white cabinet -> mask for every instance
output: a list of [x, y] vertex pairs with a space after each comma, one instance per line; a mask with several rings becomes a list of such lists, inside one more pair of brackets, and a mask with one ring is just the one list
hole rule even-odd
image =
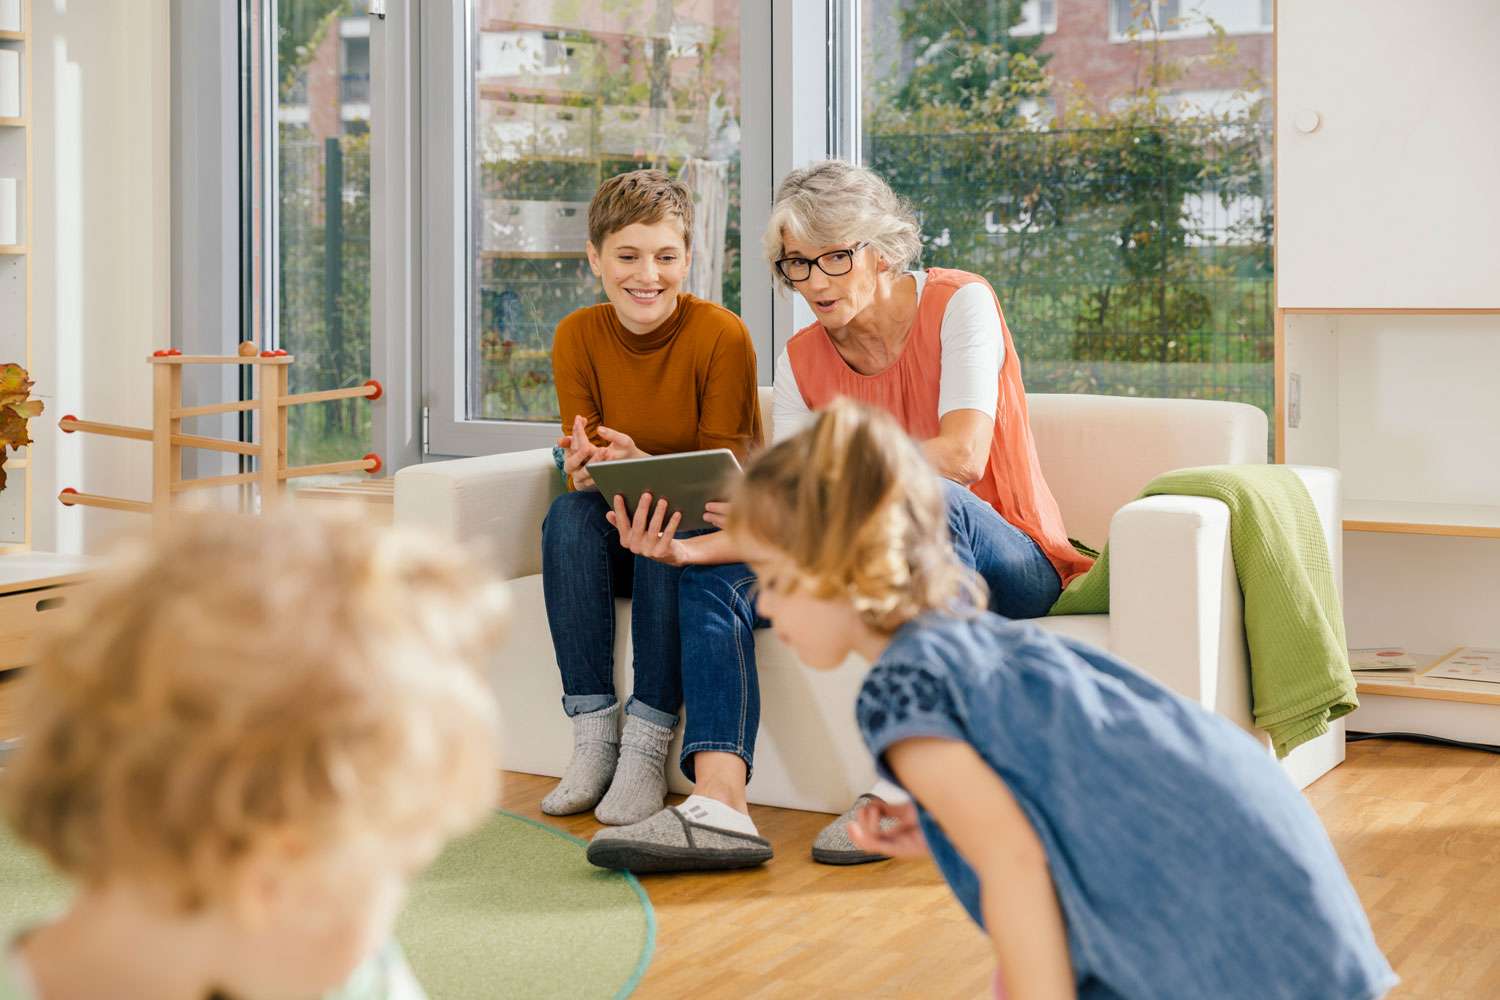
[[[1278, 458], [1290, 463], [1336, 466], [1343, 481], [1345, 615], [1351, 647], [1401, 645], [1416, 655], [1441, 655], [1458, 646], [1500, 646], [1500, 260], [1500, 55], [1500, 1], [1466, 0], [1419, 6], [1393, 0], [1284, 0], [1276, 6], [1276, 225]], [[1500, 744], [1500, 693], [1433, 691], [1407, 677], [1403, 685], [1385, 677], [1361, 680], [1362, 708], [1348, 719], [1350, 730], [1403, 730]]]
[[1416, 6], [1404, 0], [1285, 0], [1277, 5], [1276, 46], [1276, 269], [1278, 304], [1283, 307], [1451, 308], [1500, 307], [1500, 115], [1500, 1], [1449, 0]]

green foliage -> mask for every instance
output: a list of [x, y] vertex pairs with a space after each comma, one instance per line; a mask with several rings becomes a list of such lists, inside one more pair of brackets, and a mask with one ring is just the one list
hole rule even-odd
[[[315, 141], [301, 126], [282, 126], [280, 143], [280, 342], [297, 357], [290, 376], [293, 393], [357, 385], [370, 378], [370, 171], [368, 134], [348, 134], [322, 142]], [[295, 465], [352, 459], [369, 449], [370, 405], [363, 398], [312, 404], [294, 408], [290, 414], [289, 461]], [[341, 171], [339, 206], [331, 226], [328, 186], [331, 171]]]
[[277, 16], [278, 92], [283, 100], [288, 99], [307, 66], [311, 61], [329, 28], [341, 17], [354, 12], [351, 0], [282, 0], [276, 6]]
[[966, 120], [983, 123], [984, 128], [1005, 128], [1015, 126], [1023, 101], [1045, 95], [1046, 79], [1043, 69], [1049, 57], [1037, 53], [1043, 36], [1015, 37], [1009, 33], [1021, 19], [1022, 0], [983, 0], [974, 4], [939, 0], [905, 5], [900, 14], [900, 39], [914, 54], [913, 69], [890, 99], [877, 105], [888, 109], [884, 127], [924, 125], [953, 128]]
[[[923, 223], [925, 263], [984, 273], [999, 293], [1031, 390], [1238, 398], [1270, 408], [1272, 355], [1270, 135], [1259, 76], [1247, 72], [1239, 100], [1223, 110], [1177, 109], [1170, 94], [1190, 67], [1168, 57], [1155, 33], [1136, 31], [1134, 41], [1140, 71], [1130, 94], [1102, 109], [1078, 89], [1057, 86], [1014, 39], [976, 22], [984, 6], [927, 0], [904, 6], [901, 36], [931, 52], [930, 39], [945, 39], [938, 54], [867, 114], [867, 162], [913, 203]], [[1056, 123], [1044, 130], [1020, 114], [1023, 101], [1049, 98], [1058, 106]], [[1234, 67], [1238, 54], [1219, 30], [1202, 62]], [[924, 70], [940, 60], [951, 83]]]

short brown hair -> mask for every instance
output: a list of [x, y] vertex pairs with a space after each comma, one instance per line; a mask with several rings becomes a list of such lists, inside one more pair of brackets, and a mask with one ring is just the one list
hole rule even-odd
[[604, 238], [637, 222], [652, 225], [674, 216], [682, 226], [685, 249], [690, 249], [694, 215], [692, 196], [687, 187], [660, 170], [646, 169], [619, 174], [608, 179], [599, 187], [590, 203], [588, 217], [589, 239], [597, 251], [602, 251]]
[[927, 611], [963, 613], [986, 606], [984, 581], [960, 563], [952, 547], [940, 479], [921, 451], [889, 414], [841, 397], [822, 410], [811, 427], [765, 451], [750, 463], [734, 491], [728, 530], [745, 534], [788, 557], [800, 578], [783, 582], [793, 588], [806, 587], [817, 598], [847, 600], [869, 627], [888, 634]]
[[23, 740], [0, 776], [0, 801], [16, 834], [41, 850], [61, 873], [91, 888], [125, 877], [162, 886], [185, 910], [224, 901], [238, 869], [270, 835], [292, 831], [312, 852], [333, 851], [362, 831], [402, 840], [452, 835], [474, 824], [493, 807], [498, 778], [496, 708], [478, 669], [496, 637], [505, 594], [453, 548], [426, 539], [298, 510], [294, 516], [186, 518], [155, 544], [139, 546], [102, 574], [66, 616], [24, 684]]

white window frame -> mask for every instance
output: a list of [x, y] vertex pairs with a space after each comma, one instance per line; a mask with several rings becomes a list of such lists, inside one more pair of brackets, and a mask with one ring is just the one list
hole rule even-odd
[[1026, 5], [1034, 4], [1037, 14], [1036, 25], [1027, 24], [1017, 25], [1009, 30], [1010, 36], [1019, 38], [1026, 37], [1034, 37], [1054, 34], [1057, 29], [1057, 15], [1056, 4], [1060, 0], [1053, 0], [1052, 9], [1052, 15], [1050, 22], [1042, 17], [1042, 6], [1043, 0], [1023, 0], [1023, 12]]
[[[1155, 36], [1163, 40], [1172, 40], [1211, 37], [1214, 33], [1210, 27], [1200, 22], [1186, 27], [1159, 30]], [[1125, 33], [1117, 22], [1115, 3], [1111, 0], [1109, 7], [1109, 39], [1111, 43], [1125, 43], [1139, 40]], [[1271, 19], [1254, 28], [1226, 29], [1226, 36], [1247, 36], [1273, 33], [1274, 15]], [[1154, 23], [1160, 23], [1160, 0], [1150, 0], [1151, 15]], [[1179, 0], [1184, 15], [1192, 12], [1186, 9], [1194, 0]]]
[[[407, 231], [416, 236], [415, 271], [420, 298], [412, 340], [420, 345], [424, 378], [417, 382], [427, 430], [426, 458], [488, 454], [551, 446], [559, 431], [553, 423], [467, 419], [465, 394], [470, 270], [469, 231], [473, 211], [468, 198], [470, 9], [467, 0], [444, 3], [391, 0], [391, 11], [408, 7], [418, 45], [420, 113], [412, 164], [422, 183], [412, 188], [421, 225]], [[768, 268], [761, 266], [761, 237], [776, 181], [795, 165], [826, 157], [834, 150], [858, 152], [847, 136], [835, 137], [830, 122], [830, 66], [838, 65], [830, 41], [836, 19], [857, 10], [857, 0], [826, 0], [822, 5], [799, 0], [774, 0], [741, 4], [741, 129], [746, 141], [742, 155], [741, 313], [755, 341], [761, 384], [770, 384], [776, 353], [799, 322], [809, 321], [787, 297], [776, 295]], [[387, 234], [375, 232], [377, 244]]]

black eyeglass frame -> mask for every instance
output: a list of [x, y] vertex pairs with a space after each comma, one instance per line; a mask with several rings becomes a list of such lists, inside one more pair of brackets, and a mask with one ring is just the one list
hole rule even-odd
[[[862, 241], [849, 247], [826, 252], [813, 259], [794, 256], [784, 257], [775, 261], [776, 270], [787, 282], [798, 283], [809, 279], [814, 265], [826, 275], [830, 277], [843, 276], [853, 270], [854, 256], [861, 250], [870, 245], [870, 241]], [[824, 258], [840, 254], [849, 254], [850, 266], [842, 271], [831, 271], [821, 263]], [[794, 261], [801, 261], [808, 265], [808, 273], [800, 278], [794, 278], [786, 272], [785, 265]]]

